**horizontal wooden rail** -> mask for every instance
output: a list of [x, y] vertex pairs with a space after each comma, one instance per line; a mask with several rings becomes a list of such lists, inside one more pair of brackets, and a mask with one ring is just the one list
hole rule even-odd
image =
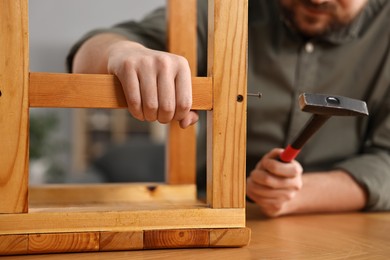
[[[0, 214], [0, 235], [32, 234], [47, 233], [78, 232], [113, 231], [116, 232], [148, 230], [165, 229], [182, 229], [195, 228], [199, 229], [210, 228], [245, 228], [245, 208], [214, 209], [203, 206], [191, 207], [178, 204], [174, 207], [157, 204], [152, 204], [150, 208], [140, 209], [129, 204], [127, 207], [122, 205], [114, 205], [106, 209], [102, 206], [98, 204], [95, 208], [75, 207], [65, 207], [66, 211], [61, 211], [61, 208], [41, 208], [33, 209], [27, 214]], [[150, 203], [143, 203], [144, 207]]]
[[[77, 74], [55, 73], [45, 73], [31, 72], [29, 79], [29, 107], [74, 108], [126, 108], [127, 106], [121, 85], [118, 79], [114, 75], [98, 74]], [[195, 77], [192, 79], [193, 97], [193, 104], [192, 109], [197, 110], [212, 110], [212, 79], [207, 77]]]
[[133, 203], [158, 202], [166, 201], [170, 202], [197, 201], [195, 184], [175, 185], [169, 185], [161, 183], [106, 183], [104, 184], [47, 184], [40, 186], [29, 186], [29, 202], [30, 206], [55, 205], [65, 208], [61, 211], [65, 211], [66, 205], [75, 205], [101, 204], [129, 202]]

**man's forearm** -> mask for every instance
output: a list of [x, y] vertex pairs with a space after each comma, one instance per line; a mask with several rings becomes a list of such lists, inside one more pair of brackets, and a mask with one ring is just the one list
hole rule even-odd
[[108, 52], [111, 45], [120, 41], [127, 40], [125, 37], [117, 34], [109, 33], [104, 33], [92, 37], [83, 43], [83, 44], [79, 49], [76, 54], [73, 61], [73, 73], [94, 73], [98, 74], [103, 73], [107, 73]]
[[357, 211], [364, 208], [367, 199], [365, 190], [358, 184], [354, 180], [350, 175], [345, 172], [340, 170], [341, 171], [333, 171], [329, 173], [308, 173], [303, 175], [303, 186], [301, 191], [297, 195], [291, 203], [288, 210], [290, 214], [299, 213], [322, 212], [336, 212]]

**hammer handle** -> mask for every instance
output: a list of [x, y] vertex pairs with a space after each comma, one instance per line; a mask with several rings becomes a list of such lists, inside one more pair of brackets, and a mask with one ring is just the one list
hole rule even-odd
[[330, 117], [331, 116], [324, 115], [314, 114], [300, 133], [293, 142], [292, 144], [287, 146], [280, 156], [280, 161], [288, 163], [295, 159], [297, 157], [303, 146], [314, 134]]
[[301, 150], [302, 149], [296, 149], [291, 146], [292, 145], [288, 145], [285, 149], [280, 156], [280, 161], [287, 163], [288, 163], [295, 159], [298, 155]]

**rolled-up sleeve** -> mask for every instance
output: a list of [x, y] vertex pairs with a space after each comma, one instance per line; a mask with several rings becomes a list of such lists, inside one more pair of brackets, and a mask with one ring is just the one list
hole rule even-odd
[[379, 211], [390, 210], [390, 93], [387, 93], [379, 109], [375, 111], [374, 119], [372, 123], [372, 131], [368, 133], [368, 137], [362, 152], [362, 154], [350, 159], [344, 161], [337, 165], [337, 168], [345, 169], [360, 185], [366, 189], [368, 196], [367, 204], [365, 210], [372, 211]]

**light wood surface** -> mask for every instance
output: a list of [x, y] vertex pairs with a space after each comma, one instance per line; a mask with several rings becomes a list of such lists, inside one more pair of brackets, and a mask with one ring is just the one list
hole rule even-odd
[[[245, 172], [246, 116], [246, 92], [246, 41], [248, 0], [210, 0], [211, 19], [209, 40], [213, 49], [209, 56], [209, 78], [193, 78], [193, 110], [210, 110], [208, 138], [208, 184], [208, 202], [200, 202], [193, 199], [187, 200], [173, 199], [176, 192], [165, 198], [162, 193], [163, 188], [153, 186], [124, 192], [119, 186], [116, 191], [109, 187], [76, 187], [39, 190], [27, 190], [28, 170], [28, 107], [40, 107], [127, 108], [118, 80], [113, 75], [93, 75], [28, 73], [28, 45], [27, 0], [1, 1], [1, 31], [4, 36], [0, 42], [0, 48], [6, 51], [12, 45], [10, 55], [1, 60], [1, 72], [7, 74], [5, 83], [12, 82], [1, 90], [1, 129], [8, 130], [0, 136], [1, 158], [7, 158], [1, 161], [0, 189], [2, 201], [0, 211], [0, 255], [25, 253], [30, 254], [63, 252], [96, 251], [116, 249], [131, 249], [133, 245], [127, 238], [135, 238], [134, 248], [138, 248], [140, 242], [136, 239], [142, 237], [142, 249], [164, 248], [245, 246], [249, 243], [250, 231], [245, 225]], [[123, 197], [142, 198], [137, 202], [119, 199]], [[185, 153], [181, 148], [176, 153]]]
[[[122, 251], [118, 252], [83, 253], [71, 254], [59, 254], [4, 257], [3, 260], [10, 259], [20, 260], [27, 259], [78, 259], [82, 260], [91, 259], [101, 260], [106, 259], [116, 260], [133, 259], [241, 259], [312, 259], [327, 260], [334, 259], [381, 260], [390, 259], [390, 213], [368, 213], [322, 214], [280, 217], [275, 219], [266, 219], [257, 212], [256, 206], [248, 205], [247, 225], [252, 231], [252, 237], [249, 245], [241, 248], [217, 248], [158, 250]], [[23, 242], [23, 237], [18, 240]]]
[[148, 184], [110, 184], [100, 185], [96, 184], [86, 185], [54, 185], [32, 188], [30, 190], [29, 214], [0, 214], [0, 235], [16, 235], [40, 233], [64, 233], [93, 232], [108, 231], [112, 232], [129, 231], [139, 231], [165, 229], [222, 228], [245, 228], [245, 208], [213, 209], [203, 202], [196, 199], [195, 185], [165, 185], [150, 183]]
[[98, 203], [102, 204], [126, 202], [138, 202], [142, 203], [147, 202], [173, 202], [197, 201], [196, 192], [196, 188], [195, 184], [181, 185], [168, 185], [160, 183], [109, 183], [107, 184], [55, 184], [36, 186], [32, 186], [29, 190], [30, 206], [35, 207], [45, 205], [56, 205], [59, 207], [71, 204], [94, 204]]
[[[29, 107], [79, 108], [126, 108], [127, 104], [124, 96], [123, 91], [118, 79], [114, 75], [96, 74], [77, 74], [53, 73], [31, 72], [29, 79]], [[212, 109], [212, 98], [211, 79], [203, 77], [195, 77], [192, 82], [193, 86], [193, 109], [200, 110], [207, 110]]]
[[[168, 34], [168, 48], [169, 52], [185, 57], [189, 64], [192, 76], [197, 76], [197, 23], [196, 0], [167, 0]], [[192, 184], [196, 183], [196, 132], [195, 125], [191, 126], [186, 129], [182, 129], [177, 121], [174, 121], [169, 124], [168, 130], [166, 150], [166, 182], [170, 184]], [[212, 90], [210, 85], [209, 91]]]
[[[213, 110], [207, 113], [207, 195], [208, 203], [214, 208], [245, 207], [245, 194], [246, 136], [246, 89], [247, 73], [246, 69], [247, 59], [247, 27], [248, 1], [226, 0], [209, 0], [209, 34], [208, 57], [208, 74], [213, 77]], [[237, 100], [240, 94], [242, 101]]]
[[28, 74], [29, 67], [28, 50], [28, 19], [27, 14], [28, 10], [27, 1], [19, 0], [13, 1], [0, 1], [0, 16], [1, 20], [0, 27], [0, 199], [0, 213], [18, 213], [27, 211], [28, 160], [29, 156], [28, 145]]

